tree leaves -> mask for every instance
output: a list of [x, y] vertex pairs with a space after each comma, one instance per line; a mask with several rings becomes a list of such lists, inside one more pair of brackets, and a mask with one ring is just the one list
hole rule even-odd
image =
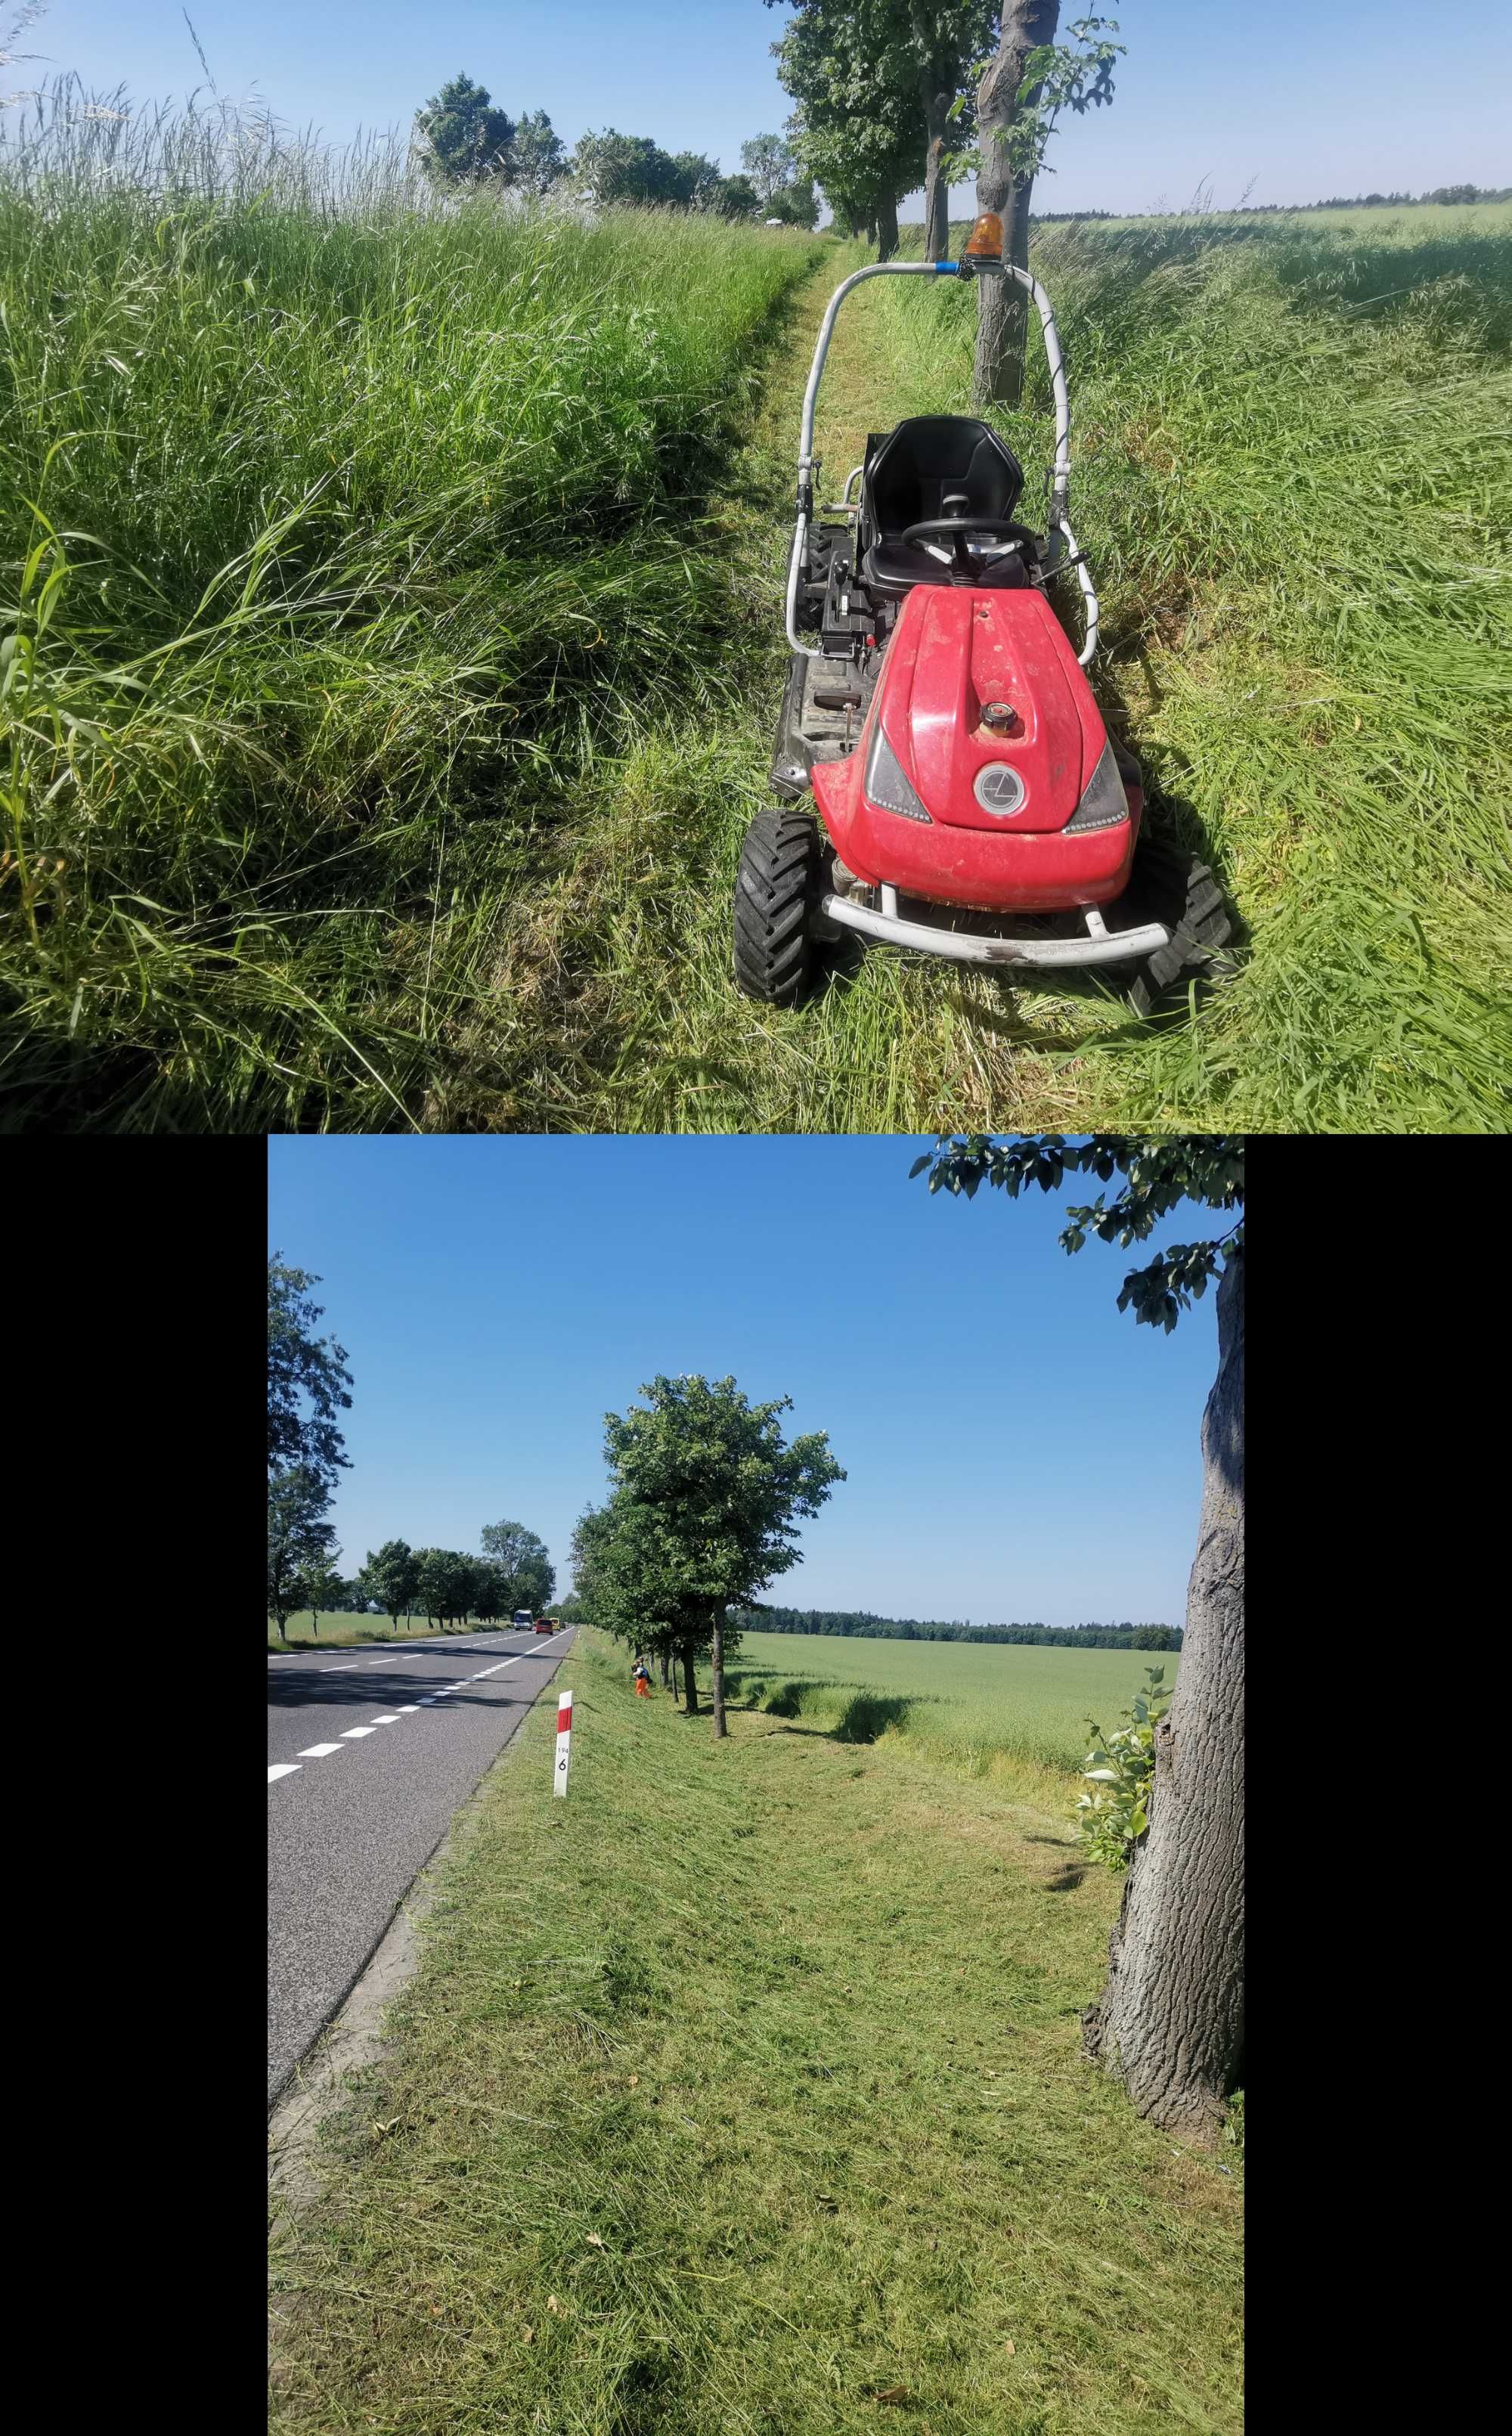
[[332, 1337], [317, 1339], [312, 1332], [324, 1309], [313, 1303], [307, 1289], [321, 1281], [317, 1276], [283, 1264], [281, 1252], [269, 1259], [268, 1277], [268, 1472], [304, 1468], [334, 1488], [338, 1470], [350, 1467], [335, 1415], [352, 1404], [345, 1351]]
[[[1068, 1224], [1058, 1240], [1069, 1255], [1083, 1250], [1089, 1234], [1124, 1247], [1147, 1239], [1159, 1221], [1185, 1200], [1225, 1210], [1243, 1208], [1245, 1140], [1231, 1136], [1097, 1137], [1078, 1145], [1058, 1135], [1022, 1136], [999, 1142], [982, 1134], [941, 1135], [933, 1150], [912, 1162], [911, 1180], [929, 1170], [929, 1188], [972, 1198], [983, 1180], [1016, 1199], [1031, 1183], [1047, 1192], [1059, 1189], [1067, 1173], [1091, 1173], [1105, 1184], [1121, 1174], [1127, 1179], [1110, 1205], [1103, 1192], [1091, 1204], [1068, 1208]], [[1144, 1267], [1128, 1272], [1118, 1298], [1118, 1310], [1133, 1310], [1137, 1323], [1156, 1326], [1169, 1333], [1227, 1260], [1243, 1249], [1243, 1223], [1241, 1217], [1224, 1237], [1171, 1246]]]

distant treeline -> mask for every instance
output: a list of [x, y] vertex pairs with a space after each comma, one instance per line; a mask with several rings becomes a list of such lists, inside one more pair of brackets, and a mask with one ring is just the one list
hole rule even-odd
[[[1379, 207], [1400, 207], [1428, 204], [1498, 203], [1512, 200], [1512, 187], [1489, 191], [1468, 183], [1434, 189], [1417, 196], [1398, 192], [1330, 198], [1308, 204], [1245, 204], [1234, 208], [1243, 214], [1279, 214]], [[1031, 213], [1029, 225], [1036, 226], [1073, 222], [1173, 217], [1169, 214], [1115, 213], [1102, 209], [1077, 212]]]
[[1039, 1624], [1000, 1624], [974, 1627], [965, 1623], [884, 1618], [867, 1612], [805, 1611], [758, 1605], [730, 1611], [730, 1623], [739, 1629], [805, 1634], [996, 1644], [1104, 1648], [1115, 1647], [1180, 1650], [1183, 1629], [1161, 1624], [1084, 1624], [1069, 1627], [1051, 1627]]

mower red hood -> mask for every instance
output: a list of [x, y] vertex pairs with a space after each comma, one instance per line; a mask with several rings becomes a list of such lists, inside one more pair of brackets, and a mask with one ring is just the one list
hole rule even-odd
[[[883, 882], [928, 899], [994, 911], [1052, 911], [1111, 902], [1127, 884], [1142, 802], [1138, 786], [1121, 781], [1100, 712], [1071, 646], [1038, 589], [978, 590], [920, 584], [907, 596], [886, 652], [878, 689], [854, 753], [812, 768], [813, 793], [832, 842], [846, 868], [868, 884]], [[984, 705], [1010, 704], [1014, 715], [1003, 733], [982, 724]]]
[[[938, 823], [1001, 833], [1060, 831], [1072, 817], [1106, 743], [1104, 725], [1068, 639], [1042, 593], [1034, 589], [982, 591], [920, 585], [908, 596], [889, 648], [875, 707], [889, 742], [928, 812]], [[1022, 800], [1012, 809], [989, 809], [974, 791], [985, 764], [1005, 764], [1022, 785]], [[1014, 707], [1014, 724], [1003, 734], [982, 725], [982, 705], [1007, 702]]]

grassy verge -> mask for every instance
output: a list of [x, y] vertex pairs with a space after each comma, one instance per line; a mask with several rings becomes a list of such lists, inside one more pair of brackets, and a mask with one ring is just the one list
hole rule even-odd
[[1062, 1826], [1002, 1794], [748, 1710], [722, 1747], [663, 1698], [635, 1703], [622, 1663], [582, 1635], [562, 1672], [577, 1690], [573, 1791], [551, 1801], [548, 1711], [535, 1711], [460, 1833], [426, 1929], [421, 1972], [394, 2010], [392, 2064], [372, 2074], [332, 2132], [326, 2197], [276, 2221], [273, 2427], [281, 2431], [377, 2428], [388, 2436], [553, 2428], [598, 2436], [843, 2436], [898, 2414], [924, 2436], [1085, 2436], [1086, 2428], [1237, 2430], [1238, 2175], [1143, 2127], [1078, 2056], [1076, 2013], [1099, 1986], [1117, 1885], [1082, 1868]]
[[269, 1650], [339, 1648], [398, 1640], [437, 1639], [447, 1633], [472, 1633], [510, 1629], [504, 1623], [439, 1626], [421, 1617], [394, 1625], [387, 1618], [363, 1618], [348, 1612], [322, 1611], [317, 1621], [305, 1610], [288, 1619], [287, 1633], [281, 1637], [271, 1620], [267, 1627]]

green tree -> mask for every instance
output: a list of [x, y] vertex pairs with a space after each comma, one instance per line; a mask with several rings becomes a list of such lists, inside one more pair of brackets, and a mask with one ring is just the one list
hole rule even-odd
[[999, 10], [995, 0], [793, 0], [796, 13], [774, 48], [781, 80], [800, 106], [799, 151], [835, 205], [837, 189], [853, 198], [873, 183], [883, 260], [895, 247], [895, 205], [901, 195], [921, 184], [925, 190], [925, 259], [941, 259], [948, 252], [948, 183], [961, 165], [959, 147], [971, 136], [975, 79], [996, 42]]
[[275, 1252], [269, 1263], [268, 1347], [268, 1468], [269, 1474], [302, 1466], [334, 1488], [338, 1468], [350, 1468], [336, 1414], [352, 1406], [345, 1350], [332, 1337], [317, 1338], [313, 1331], [324, 1310], [311, 1300], [308, 1290], [322, 1280], [316, 1276], [283, 1264], [281, 1253]]
[[[1027, 269], [1029, 217], [1034, 181], [1061, 112], [1067, 106], [1077, 113], [1112, 101], [1112, 67], [1123, 48], [1110, 39], [1118, 31], [1117, 21], [1087, 16], [1069, 26], [1069, 44], [1056, 44], [1060, 0], [1008, 0], [1002, 8], [997, 50], [982, 74], [977, 102], [980, 146], [975, 157], [979, 211], [997, 211], [1004, 224], [1003, 260]], [[1017, 406], [1022, 395], [1027, 293], [1017, 281], [990, 276], [977, 281], [979, 314], [973, 390], [978, 400]]]
[[533, 1613], [542, 1612], [551, 1598], [556, 1577], [544, 1541], [519, 1522], [502, 1521], [483, 1527], [478, 1541], [485, 1557], [495, 1569], [501, 1613], [528, 1606]]
[[802, 0], [779, 40], [772, 45], [780, 81], [796, 104], [790, 125], [793, 150], [804, 168], [821, 186], [840, 225], [876, 237], [878, 259], [887, 260], [897, 252], [896, 203], [918, 183], [926, 144], [916, 86], [884, 74], [871, 50], [866, 0]]
[[301, 1565], [298, 1577], [299, 1604], [310, 1608], [313, 1633], [318, 1637], [318, 1619], [320, 1610], [335, 1611], [346, 1586], [341, 1578], [334, 1551], [325, 1548], [311, 1556]]
[[738, 174], [721, 181], [721, 188], [716, 207], [721, 217], [733, 219], [755, 218], [762, 206], [756, 188], [749, 177]]
[[364, 1599], [375, 1601], [390, 1616], [396, 1629], [400, 1615], [409, 1613], [417, 1592], [419, 1565], [415, 1553], [402, 1539], [396, 1539], [369, 1553], [357, 1578], [357, 1588]]
[[478, 1559], [456, 1551], [431, 1548], [418, 1551], [416, 1594], [422, 1612], [444, 1626], [456, 1622], [465, 1623], [475, 1592]]
[[415, 129], [429, 170], [440, 183], [509, 183], [509, 151], [516, 129], [507, 113], [492, 105], [489, 93], [463, 74], [457, 75], [416, 114]]
[[777, 194], [791, 183], [798, 169], [797, 159], [790, 144], [780, 134], [759, 134], [741, 145], [741, 168], [753, 183], [763, 208], [770, 208]]
[[646, 205], [686, 203], [689, 199], [688, 172], [650, 138], [622, 135], [612, 128], [600, 132], [588, 131], [581, 138], [571, 160], [573, 181], [590, 200], [602, 205], [620, 203]]
[[[1241, 1213], [1222, 1234], [1170, 1245], [1124, 1278], [1118, 1308], [1169, 1332], [1216, 1275], [1219, 1362], [1202, 1422], [1203, 1491], [1196, 1554], [1190, 1580], [1182, 1663], [1173, 1703], [1155, 1731], [1155, 1768], [1147, 1828], [1135, 1846], [1102, 1995], [1082, 2018], [1086, 2051], [1122, 2081], [1137, 2110], [1168, 2131], [1209, 2144], [1221, 2135], [1225, 2101], [1243, 2079], [1243, 1221]], [[972, 1197], [983, 1180], [1014, 1197], [1032, 1185], [1052, 1192], [1074, 1172], [1122, 1182], [1113, 1198], [1069, 1209], [1061, 1244], [1074, 1254], [1092, 1237], [1127, 1246], [1146, 1240], [1184, 1201], [1226, 1213], [1243, 1210], [1244, 1140], [1233, 1136], [1099, 1137], [1076, 1145], [1054, 1134], [998, 1141], [972, 1135], [940, 1139], [911, 1172], [929, 1172], [930, 1189]]]
[[544, 196], [565, 178], [568, 167], [565, 148], [544, 111], [523, 113], [513, 130], [507, 152], [508, 183], [514, 189], [534, 197]]
[[812, 230], [818, 223], [820, 205], [812, 176], [801, 171], [791, 184], [772, 197], [768, 214], [789, 225]]
[[715, 1735], [724, 1736], [723, 1663], [726, 1610], [798, 1561], [796, 1522], [818, 1511], [843, 1472], [830, 1453], [824, 1431], [784, 1442], [778, 1417], [791, 1407], [790, 1397], [753, 1405], [730, 1376], [712, 1383], [700, 1376], [672, 1379], [659, 1375], [641, 1391], [649, 1402], [605, 1418], [605, 1456], [613, 1481], [649, 1518], [669, 1574], [708, 1619]]
[[274, 1473], [268, 1485], [268, 1612], [274, 1618], [281, 1637], [287, 1639], [287, 1616], [304, 1602], [304, 1581], [317, 1574], [323, 1561], [334, 1561], [335, 1527], [324, 1519], [330, 1501], [330, 1491], [320, 1472], [308, 1465], [296, 1465]]
[[712, 1626], [709, 1605], [687, 1588], [676, 1541], [659, 1527], [657, 1515], [621, 1486], [601, 1508], [588, 1508], [575, 1528], [572, 1565], [583, 1618], [634, 1650], [656, 1654], [664, 1685], [673, 1663], [681, 1666], [686, 1714], [699, 1714], [695, 1665], [710, 1644]]
[[726, 183], [716, 161], [689, 150], [671, 156], [673, 174], [669, 200], [684, 208], [698, 210], [718, 210]]

